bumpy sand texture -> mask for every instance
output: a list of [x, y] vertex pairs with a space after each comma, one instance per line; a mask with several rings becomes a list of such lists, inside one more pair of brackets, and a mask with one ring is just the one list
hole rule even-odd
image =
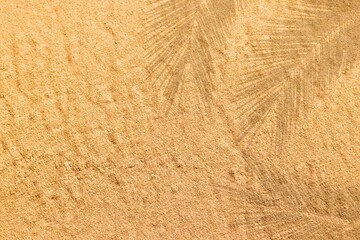
[[319, 1], [309, 0], [296, 1], [184, 0], [105, 0], [99, 1], [77, 0], [2, 0], [0, 4], [0, 239], [255, 239], [360, 239], [360, 119], [359, 14], [360, 4], [354, 0]]

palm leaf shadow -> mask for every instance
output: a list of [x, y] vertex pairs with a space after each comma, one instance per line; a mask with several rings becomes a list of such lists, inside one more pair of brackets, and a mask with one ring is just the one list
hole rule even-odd
[[272, 151], [276, 154], [280, 153], [293, 128], [294, 124], [300, 115], [305, 113], [317, 95], [323, 93], [331, 82], [339, 77], [359, 60], [360, 41], [358, 37], [360, 33], [360, 2], [356, 0], [338, 1], [320, 1], [309, 0], [296, 2], [286, 9], [281, 17], [262, 19], [260, 29], [255, 29], [251, 37], [252, 50], [240, 65], [242, 71], [232, 101], [236, 109], [236, 117], [234, 121], [237, 128], [236, 141], [242, 145], [248, 147], [266, 122], [273, 116]]
[[253, 157], [247, 151], [242, 153], [248, 165], [248, 170], [256, 176], [260, 184], [260, 190], [256, 191], [243, 188], [224, 187], [220, 185], [219, 189], [228, 194], [234, 199], [242, 204], [247, 209], [243, 211], [232, 212], [244, 218], [238, 223], [247, 229], [247, 235], [253, 239], [357, 239], [352, 236], [359, 237], [360, 195], [360, 190], [356, 188], [339, 188], [331, 187], [331, 183], [321, 183], [304, 178], [296, 174], [285, 174], [276, 166], [272, 164], [263, 164], [263, 162]]
[[224, 43], [226, 34], [237, 13], [237, 8], [240, 0], [153, 0], [151, 9], [146, 15], [146, 20], [144, 36], [147, 48], [147, 59], [149, 59], [148, 70], [151, 76], [161, 81], [165, 98], [164, 108], [167, 112], [179, 94], [180, 101], [186, 67], [190, 65], [203, 103], [208, 109], [212, 100], [212, 80], [215, 66], [213, 61], [212, 50], [222, 46]]

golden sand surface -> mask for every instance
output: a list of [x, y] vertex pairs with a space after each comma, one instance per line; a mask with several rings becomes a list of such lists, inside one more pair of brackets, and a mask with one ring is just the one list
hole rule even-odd
[[0, 0], [0, 239], [8, 240], [93, 239], [111, 240], [120, 239], [315, 239], [360, 240], [360, 3], [355, 0], [115, 0]]

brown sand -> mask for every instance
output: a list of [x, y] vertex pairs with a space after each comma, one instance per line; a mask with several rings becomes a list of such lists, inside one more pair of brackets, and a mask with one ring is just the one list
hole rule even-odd
[[[151, 30], [146, 14], [154, 1], [106, 0], [1, 0], [0, 5], [0, 239], [270, 239], [360, 239], [359, 215], [360, 209], [360, 91], [358, 62], [344, 70], [325, 90], [316, 94], [306, 114], [298, 118], [281, 154], [269, 156], [269, 137], [272, 132], [272, 116], [257, 133], [253, 146], [246, 150], [236, 139], [242, 129], [236, 119], [237, 111], [230, 97], [242, 72], [243, 60], [250, 54], [253, 43], [252, 35], [259, 24], [260, 16], [270, 18], [282, 15], [285, 4], [281, 1], [243, 1], [243, 9], [234, 14], [223, 42], [212, 48], [212, 59], [204, 61], [211, 66], [206, 70], [215, 72], [210, 76], [202, 75], [200, 64], [194, 72], [190, 66], [201, 62], [192, 54], [184, 65], [182, 100], [176, 95], [167, 115], [163, 107], [169, 99], [158, 77], [151, 75], [149, 48], [144, 32]], [[209, 111], [201, 99], [196, 79], [209, 79], [213, 89], [203, 92], [212, 95]], [[246, 211], [256, 210], [264, 213], [269, 209], [275, 209], [283, 214], [265, 215], [258, 219]], [[292, 209], [296, 196], [305, 206]], [[266, 200], [255, 200], [264, 195], [277, 203], [268, 205]], [[278, 175], [266, 175], [261, 167], [272, 173], [275, 164]], [[336, 0], [338, 13], [346, 1]], [[320, 65], [334, 70], [334, 62]], [[328, 24], [341, 23], [341, 15]], [[213, 43], [202, 38], [199, 46]], [[196, 0], [187, 0], [190, 7]], [[309, 32], [319, 30], [308, 26]], [[208, 24], [204, 31], [212, 32]], [[200, 51], [197, 46], [190, 51]]]

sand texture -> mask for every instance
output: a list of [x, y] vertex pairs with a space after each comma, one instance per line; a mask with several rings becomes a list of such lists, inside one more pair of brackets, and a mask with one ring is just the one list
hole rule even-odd
[[295, 239], [346, 240], [360, 240], [360, 1], [354, 0], [0, 0], [0, 240], [31, 240], [206, 239], [275, 240]]

